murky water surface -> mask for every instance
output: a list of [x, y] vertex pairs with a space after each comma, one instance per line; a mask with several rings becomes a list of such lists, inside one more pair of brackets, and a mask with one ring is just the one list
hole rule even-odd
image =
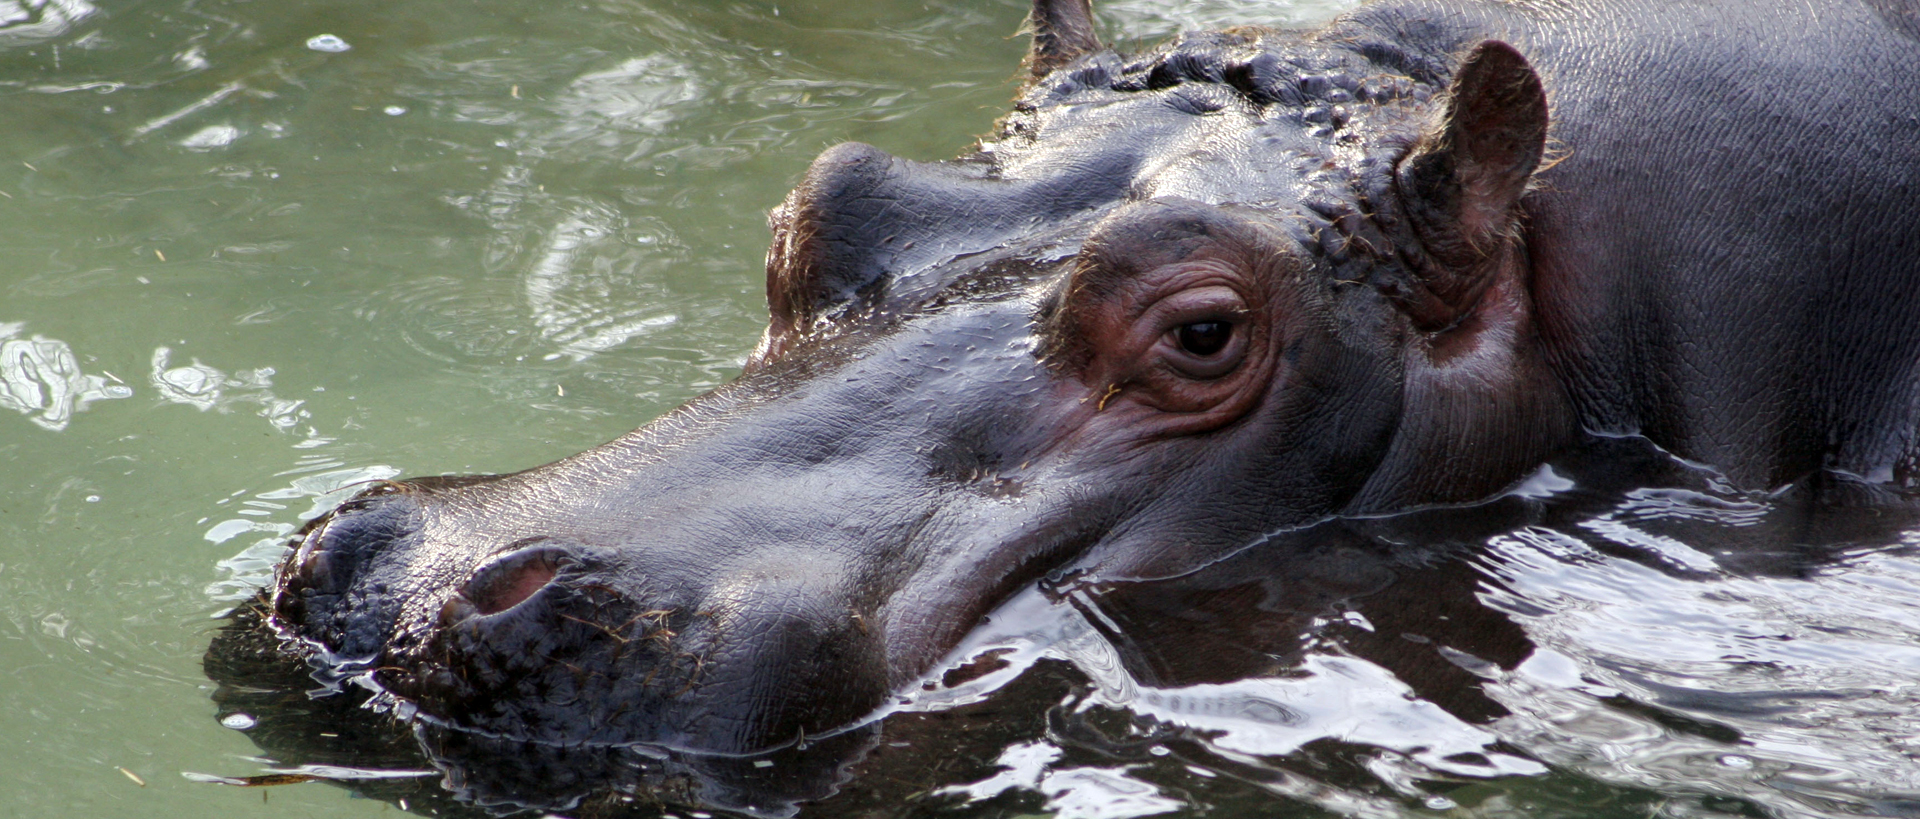
[[[958, 154], [1004, 109], [1021, 49], [1019, 0], [665, 2], [0, 0], [0, 816], [370, 816], [395, 810], [448, 811], [604, 765], [637, 771], [619, 758], [499, 765], [474, 738], [422, 736], [445, 771], [429, 767], [412, 736], [381, 746], [344, 718], [265, 692], [215, 688], [200, 666], [218, 620], [266, 577], [288, 533], [356, 482], [404, 474], [510, 471], [588, 448], [731, 376], [761, 329], [763, 217], [820, 148], [853, 138], [917, 160]], [[1178, 579], [1141, 578], [1111, 566], [1013, 600], [931, 685], [879, 725], [818, 750], [840, 761], [771, 760], [701, 794], [778, 809], [753, 772], [773, 768], [831, 787], [849, 760], [854, 776], [815, 815], [1706, 816], [1920, 815], [1920, 563], [1910, 551], [1912, 516], [1886, 510], [1810, 511], [1793, 496], [1746, 496], [1629, 443], [1611, 442], [1542, 474], [1522, 493], [1480, 509], [1341, 523], [1290, 534]], [[1101, 6], [1110, 37], [1160, 38], [1184, 26], [1320, 20], [1340, 3], [1111, 0]], [[235, 788], [204, 781], [286, 769], [359, 784]], [[619, 796], [559, 811], [592, 815], [622, 808]]]

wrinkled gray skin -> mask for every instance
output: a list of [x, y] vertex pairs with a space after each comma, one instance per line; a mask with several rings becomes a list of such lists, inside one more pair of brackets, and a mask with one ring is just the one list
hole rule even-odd
[[1040, 0], [1032, 84], [982, 151], [949, 163], [913, 163], [855, 143], [828, 150], [771, 220], [769, 336], [740, 378], [623, 438], [560, 462], [507, 476], [394, 482], [367, 493], [310, 526], [273, 590], [273, 620], [338, 674], [364, 673], [438, 720], [509, 737], [561, 742], [644, 742], [700, 751], [752, 751], [845, 727], [926, 672], [1001, 599], [1049, 572], [1168, 573], [1219, 557], [1274, 530], [1326, 518], [1477, 499], [1499, 491], [1585, 431], [1640, 435], [1754, 488], [1820, 474], [1907, 485], [1915, 478], [1920, 350], [1920, 15], [1903, 2], [1391, 2], [1365, 7], [1318, 33], [1256, 30], [1195, 34], [1136, 58], [1100, 49], [1078, 4]]

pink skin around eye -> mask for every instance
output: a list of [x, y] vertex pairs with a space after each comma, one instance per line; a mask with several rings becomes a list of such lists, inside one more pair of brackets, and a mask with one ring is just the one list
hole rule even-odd
[[[1248, 272], [1223, 260], [1200, 259], [1159, 268], [1136, 277], [1103, 304], [1089, 306], [1091, 321], [1082, 326], [1094, 345], [1094, 357], [1083, 377], [1099, 398], [1098, 409], [1159, 414], [1170, 431], [1203, 429], [1238, 414], [1255, 400], [1267, 356], [1255, 354], [1269, 333], [1262, 325]], [[1227, 324], [1225, 345], [1203, 356], [1181, 347], [1180, 328], [1209, 321]]]

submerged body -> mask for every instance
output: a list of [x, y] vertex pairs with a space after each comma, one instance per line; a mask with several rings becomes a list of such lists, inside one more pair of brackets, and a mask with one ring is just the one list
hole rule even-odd
[[828, 150], [773, 218], [767, 339], [738, 380], [625, 437], [575, 457], [514, 475], [397, 482], [365, 494], [311, 525], [273, 590], [272, 621], [342, 675], [361, 674], [442, 722], [503, 737], [561, 743], [642, 743], [726, 754], [762, 750], [845, 729], [933, 667], [994, 606], [1041, 576], [1161, 577], [1189, 571], [1281, 530], [1330, 518], [1481, 499], [1517, 481], [1586, 432], [1639, 436], [1753, 489], [1802, 480], [1867, 487], [1909, 484], [1920, 449], [1920, 252], [1920, 89], [1920, 15], [1890, 0], [1851, 4], [1617, 4], [1398, 2], [1371, 5], [1314, 34], [1250, 29], [1197, 34], [1133, 59], [1099, 49], [1081, 6], [1040, 3], [1033, 81], [992, 142], [954, 163], [909, 163], [862, 144]]

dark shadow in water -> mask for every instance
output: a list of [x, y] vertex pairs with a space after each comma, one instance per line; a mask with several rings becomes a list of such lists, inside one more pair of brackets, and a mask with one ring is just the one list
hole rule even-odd
[[[1163, 691], [1299, 674], [1308, 655], [1350, 657], [1386, 669], [1416, 696], [1465, 724], [1485, 725], [1509, 713], [1484, 687], [1527, 661], [1536, 645], [1519, 622], [1531, 604], [1510, 596], [1488, 603], [1500, 572], [1488, 542], [1524, 532], [1579, 533], [1630, 524], [1649, 546], [1622, 545], [1621, 538], [1585, 537], [1596, 561], [1627, 560], [1682, 580], [1735, 576], [1802, 577], [1845, 557], [1893, 545], [1917, 520], [1912, 500], [1831, 475], [1765, 496], [1731, 491], [1712, 473], [1675, 461], [1639, 439], [1595, 439], [1505, 497], [1471, 507], [1426, 509], [1380, 518], [1336, 520], [1271, 536], [1247, 549], [1187, 568], [1115, 566], [1054, 577], [1042, 591], [1100, 635], [1133, 685]], [[1382, 781], [1380, 749], [1329, 735], [1273, 756], [1226, 754], [1208, 744], [1210, 733], [1089, 700], [1098, 683], [1071, 662], [1042, 658], [981, 700], [942, 710], [898, 713], [854, 731], [755, 757], [711, 757], [638, 748], [536, 746], [398, 719], [354, 687], [315, 697], [313, 676], [261, 625], [258, 605], [242, 608], [215, 640], [205, 663], [222, 717], [243, 713], [257, 720], [249, 736], [285, 769], [432, 770], [427, 777], [338, 780], [359, 794], [438, 816], [488, 816], [533, 809], [586, 817], [724, 810], [766, 816], [1009, 815], [1044, 811], [1067, 785], [1015, 787], [968, 797], [963, 788], [1006, 772], [1012, 748], [1046, 747], [1051, 769], [1115, 768], [1173, 807], [1307, 817], [1347, 813], [1368, 805], [1414, 807], [1406, 787]], [[1751, 719], [1777, 704], [1752, 692], [1662, 688], [1649, 680], [1638, 700], [1616, 695], [1607, 706], [1664, 730], [1725, 744], [1742, 735], [1713, 714]], [[1643, 815], [1674, 796], [1552, 770], [1531, 793], [1534, 815]], [[994, 669], [996, 654], [959, 662], [928, 682], [929, 688], [959, 685]], [[1763, 809], [1739, 798], [1697, 797], [1702, 809], [1728, 815], [1763, 815]], [[1428, 794], [1488, 781], [1438, 775], [1422, 781]], [[1487, 752], [1527, 754], [1496, 743]], [[1667, 540], [1690, 548], [1663, 551]]]

